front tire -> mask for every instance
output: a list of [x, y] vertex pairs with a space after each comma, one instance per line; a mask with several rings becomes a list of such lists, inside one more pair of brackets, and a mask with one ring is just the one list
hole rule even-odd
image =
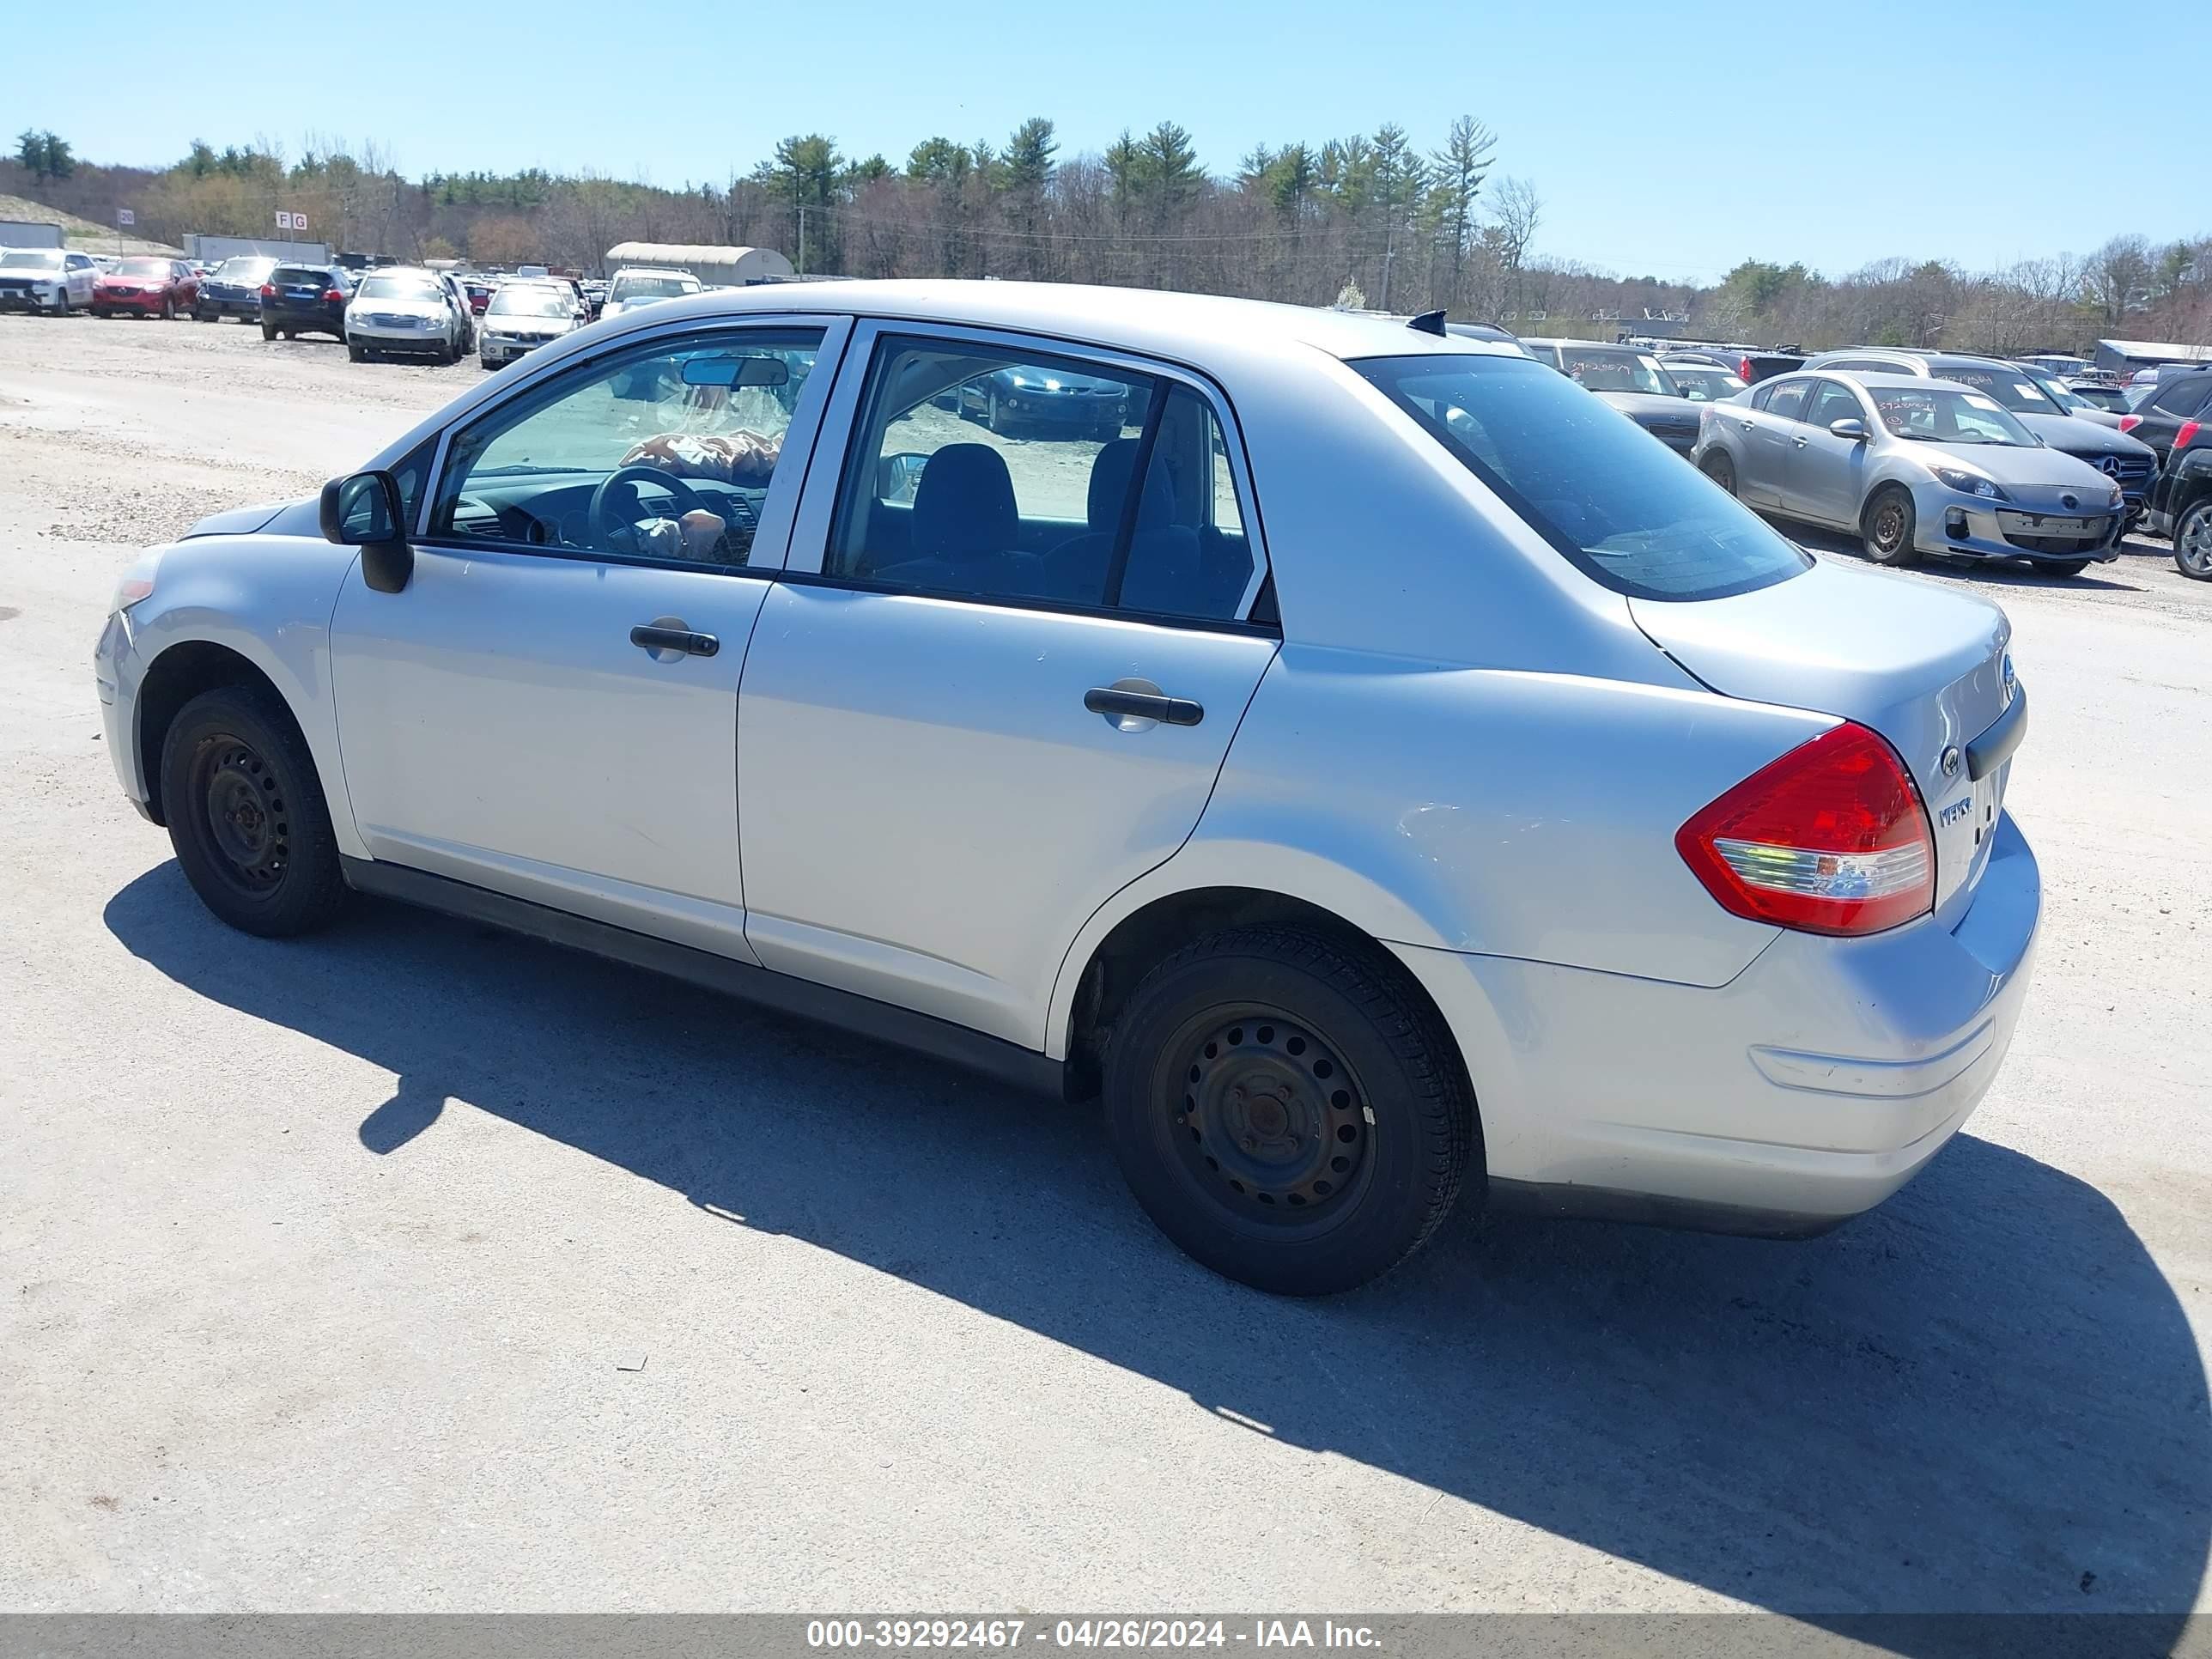
[[2185, 576], [2199, 580], [2212, 580], [2212, 498], [2197, 502], [2183, 513], [2175, 526], [2172, 540], [2176, 567]]
[[261, 331], [264, 341], [273, 342], [277, 338], [278, 331], [274, 325], [264, 322], [261, 325]]
[[176, 308], [173, 297], [166, 295], [162, 301], [161, 316], [163, 321], [173, 322], [176, 319]]
[[166, 735], [161, 761], [163, 807], [176, 856], [189, 882], [210, 911], [234, 927], [259, 936], [281, 937], [308, 933], [326, 924], [341, 908], [347, 894], [329, 815], [311, 754], [289, 711], [269, 691], [234, 685], [202, 693], [177, 714]]
[[363, 346], [349, 338], [345, 343], [347, 354], [349, 361], [357, 363], [366, 361], [368, 353]]
[[1877, 564], [1893, 567], [1911, 563], [1915, 555], [1916, 515], [1910, 492], [1893, 485], [1879, 489], [1866, 505], [1862, 520], [1863, 543], [1868, 559]]
[[1135, 1198], [1164, 1233], [1202, 1265], [1258, 1289], [1288, 1295], [1322, 1295], [1351, 1289], [1388, 1272], [1428, 1238], [1451, 1207], [1471, 1164], [1481, 1170], [1479, 1129], [1447, 1032], [1385, 960], [1304, 928], [1269, 926], [1234, 930], [1202, 939], [1161, 963], [1141, 981], [1115, 1023], [1105, 1060], [1104, 1092], [1109, 1141]]
[[2067, 579], [2077, 576], [2087, 568], [2091, 562], [2087, 560], [2073, 560], [2040, 562], [2036, 568], [2039, 573], [2058, 579]]

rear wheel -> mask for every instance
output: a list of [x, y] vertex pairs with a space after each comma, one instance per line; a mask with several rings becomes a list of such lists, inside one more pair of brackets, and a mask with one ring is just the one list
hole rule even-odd
[[1723, 450], [1715, 449], [1708, 453], [1700, 464], [1700, 470], [1714, 483], [1732, 496], [1737, 493], [1736, 475], [1732, 458]]
[[2176, 524], [2173, 537], [2174, 558], [2177, 567], [2185, 576], [2201, 580], [2212, 580], [2212, 499], [2202, 500], [2185, 511]]
[[1910, 562], [1914, 558], [1915, 514], [1910, 493], [1894, 485], [1879, 489], [1865, 507], [1862, 521], [1863, 540], [1867, 556], [1875, 563], [1893, 566]]
[[1476, 1118], [1440, 1022], [1383, 961], [1318, 933], [1262, 926], [1212, 935], [1168, 958], [1143, 980], [1115, 1024], [1106, 1057], [1104, 1087], [1109, 1140], [1138, 1202], [1176, 1244], [1212, 1270], [1270, 1292], [1310, 1296], [1347, 1290], [1383, 1273], [1420, 1245], [1449, 1211], [1471, 1162], [1480, 1170]]
[[987, 430], [995, 434], [1000, 434], [1004, 431], [1002, 413], [997, 392], [994, 389], [988, 394], [984, 422]]
[[178, 861], [198, 895], [216, 915], [234, 927], [266, 937], [297, 934], [323, 926], [337, 912], [346, 894], [331, 823], [312, 757], [289, 713], [267, 691], [245, 687], [223, 687], [201, 694], [179, 712], [167, 732], [161, 759], [163, 805]]

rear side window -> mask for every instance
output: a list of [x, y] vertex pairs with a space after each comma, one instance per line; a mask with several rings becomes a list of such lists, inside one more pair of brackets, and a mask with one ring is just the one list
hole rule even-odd
[[2170, 381], [2160, 386], [2148, 400], [2148, 407], [2162, 412], [2183, 417], [2193, 416], [2205, 404], [2209, 393], [2212, 393], [2212, 375], [2202, 378], [2192, 375]]
[[1771, 585], [1809, 568], [1812, 561], [1738, 502], [1611, 408], [1562, 377], [1513, 357], [1467, 355], [1370, 359], [1352, 364], [1576, 567], [1609, 589], [1635, 597], [1664, 600], [1712, 599]]

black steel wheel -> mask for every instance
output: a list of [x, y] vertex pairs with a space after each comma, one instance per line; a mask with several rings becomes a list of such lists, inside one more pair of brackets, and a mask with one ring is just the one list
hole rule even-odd
[[267, 693], [246, 687], [224, 687], [200, 695], [178, 713], [165, 738], [161, 758], [161, 807], [180, 866], [197, 893], [219, 918], [244, 931], [266, 936], [307, 932], [326, 922], [343, 901], [345, 891], [329, 817], [312, 758], [289, 713]]
[[1106, 1057], [1105, 1096], [1109, 1138], [1135, 1197], [1162, 1231], [1194, 1258], [1228, 1277], [1277, 1293], [1314, 1295], [1347, 1290], [1385, 1273], [1424, 1242], [1450, 1208], [1471, 1164], [1480, 1172], [1479, 1133], [1449, 1038], [1431, 1011], [1385, 960], [1346, 942], [1294, 928], [1261, 926], [1212, 936], [1168, 958], [1139, 984], [1115, 1025]]
[[1915, 514], [1911, 495], [1901, 488], [1892, 486], [1881, 489], [1867, 505], [1863, 520], [1863, 542], [1869, 559], [1884, 566], [1907, 563], [1914, 557]]

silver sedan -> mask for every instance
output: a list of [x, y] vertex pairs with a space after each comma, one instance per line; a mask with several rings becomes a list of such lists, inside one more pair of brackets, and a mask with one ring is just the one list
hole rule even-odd
[[[466, 392], [312, 501], [219, 514], [126, 572], [97, 650], [94, 675], [118, 778], [212, 913], [248, 934], [289, 935], [337, 921], [351, 895], [403, 900], [526, 931], [1077, 1097], [1103, 1097], [1105, 1133], [1139, 1202], [1175, 1243], [1219, 1272], [1281, 1292], [1340, 1290], [1382, 1273], [1431, 1235], [1455, 1201], [1803, 1235], [1876, 1205], [1936, 1155], [1989, 1088], [2021, 1013], [2040, 912], [2038, 865], [2003, 804], [2026, 715], [2002, 613], [1980, 599], [1812, 559], [1601, 401], [1512, 348], [1372, 318], [1220, 299], [1048, 284], [837, 283], [675, 298], [552, 343]], [[1079, 375], [1125, 387], [1128, 429], [995, 434], [938, 405], [947, 392], [998, 374]], [[1002, 1152], [984, 1137], [957, 1179], [988, 1182]]]
[[1749, 506], [1857, 535], [1875, 563], [1902, 564], [1920, 555], [2029, 562], [2060, 575], [2116, 558], [2125, 519], [2122, 491], [2098, 470], [2046, 446], [1996, 400], [1972, 387], [1925, 377], [1832, 371], [1783, 375], [1705, 410], [1694, 459], [1703, 471]]

